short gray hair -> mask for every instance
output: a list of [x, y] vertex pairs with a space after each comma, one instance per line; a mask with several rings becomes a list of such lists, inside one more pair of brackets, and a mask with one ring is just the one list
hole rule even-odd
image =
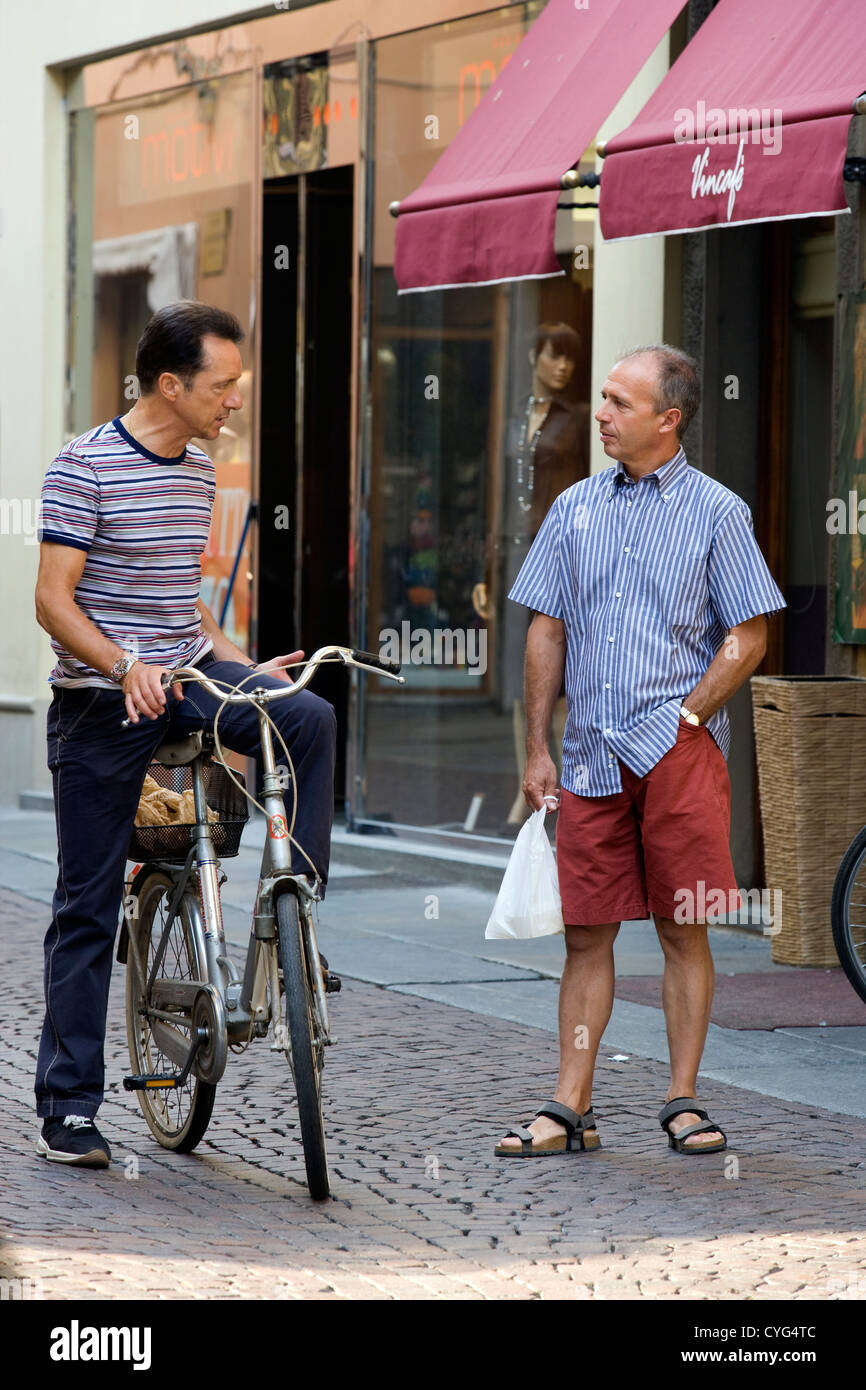
[[638, 356], [651, 355], [655, 360], [657, 367], [657, 379], [654, 405], [659, 414], [674, 407], [680, 410], [681, 417], [677, 430], [677, 438], [681, 441], [701, 402], [701, 387], [698, 367], [696, 361], [682, 350], [665, 343], [635, 347], [623, 355], [622, 361]]

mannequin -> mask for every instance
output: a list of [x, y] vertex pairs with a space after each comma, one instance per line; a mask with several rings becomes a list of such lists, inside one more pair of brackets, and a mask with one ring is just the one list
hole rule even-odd
[[[577, 365], [581, 342], [576, 332], [566, 323], [541, 323], [528, 358], [532, 369], [532, 391], [520, 402], [518, 411], [508, 421], [505, 444], [502, 528], [497, 545], [503, 612], [502, 624], [504, 700], [513, 702], [513, 724], [518, 767], [523, 767], [525, 735], [522, 689], [522, 671], [526, 632], [526, 613], [511, 612], [505, 598], [553, 501], [559, 493], [589, 473], [588, 403], [575, 404], [563, 398]], [[559, 699], [553, 717], [554, 759], [559, 767], [566, 701]], [[475, 585], [472, 601], [482, 618], [491, 614], [486, 583]], [[520, 785], [506, 823], [519, 825], [528, 813]]]

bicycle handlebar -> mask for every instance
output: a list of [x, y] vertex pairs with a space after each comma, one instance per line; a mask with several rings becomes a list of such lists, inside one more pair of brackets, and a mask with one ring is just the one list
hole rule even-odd
[[350, 649], [353, 663], [359, 665], [371, 667], [388, 675], [399, 675], [401, 668], [401, 662], [379, 657], [371, 653], [357, 649]]
[[283, 689], [268, 689], [261, 687], [249, 686], [245, 693], [239, 691], [229, 694], [220, 689], [195, 667], [179, 667], [161, 679], [166, 688], [176, 681], [195, 680], [207, 689], [217, 699], [231, 703], [248, 703], [252, 694], [265, 703], [297, 693], [306, 687], [320, 664], [324, 661], [338, 658], [344, 665], [375, 670], [400, 683], [405, 683], [405, 677], [400, 675], [400, 664], [360, 650], [334, 645], [330, 645], [318, 649], [307, 661], [301, 674]]
[[[339, 659], [344, 665], [373, 670], [401, 683], [405, 683], [405, 677], [399, 674], [401, 664], [364, 651], [336, 645], [329, 645], [318, 649], [308, 660], [300, 676], [280, 689], [249, 686], [245, 692], [233, 687], [232, 693], [227, 693], [195, 667], [179, 667], [161, 677], [162, 688], [167, 688], [177, 681], [195, 681], [200, 684], [222, 703], [249, 703], [252, 697], [263, 704], [297, 693], [306, 687], [320, 664], [324, 661]], [[129, 727], [131, 719], [122, 720], [122, 727]], [[256, 668], [250, 668], [255, 674]]]

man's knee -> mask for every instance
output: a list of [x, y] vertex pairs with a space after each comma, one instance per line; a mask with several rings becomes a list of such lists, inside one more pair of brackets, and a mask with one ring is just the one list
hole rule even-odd
[[679, 955], [696, 953], [700, 954], [709, 949], [706, 923], [679, 923], [655, 914], [654, 919], [660, 944], [665, 954]]
[[565, 924], [565, 942], [566, 950], [569, 955], [580, 955], [590, 952], [605, 952], [611, 949], [621, 923], [612, 923], [592, 926]]
[[335, 742], [337, 730], [337, 718], [335, 710], [332, 704], [320, 696], [313, 695], [310, 697], [313, 702], [309, 712], [305, 712], [305, 721], [309, 719], [321, 737], [330, 742]]
[[337, 721], [333, 705], [323, 698], [308, 691], [303, 691], [299, 695], [284, 703], [284, 711], [277, 705], [281, 721], [290, 727], [293, 725], [310, 744], [334, 745], [336, 741]]

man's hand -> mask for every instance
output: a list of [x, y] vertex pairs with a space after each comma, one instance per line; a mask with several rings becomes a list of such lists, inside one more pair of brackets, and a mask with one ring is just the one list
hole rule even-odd
[[550, 797], [559, 802], [559, 790], [557, 786], [557, 769], [548, 751], [543, 751], [530, 756], [527, 761], [522, 786], [526, 802], [532, 811], [540, 809], [545, 803], [545, 797]]
[[[164, 675], [170, 674], [170, 668], [146, 664], [137, 660], [125, 677], [121, 685], [125, 698], [125, 705], [130, 722], [136, 725], [139, 721], [139, 710], [151, 719], [157, 719], [166, 706], [165, 690], [161, 682]], [[184, 699], [182, 682], [175, 682], [170, 689], [177, 699]]]
[[527, 638], [524, 690], [527, 737], [527, 755], [522, 789], [528, 806], [533, 810], [540, 809], [547, 795], [558, 801], [556, 768], [550, 755], [549, 746], [552, 711], [562, 683], [566, 651], [566, 642], [563, 621], [537, 612], [531, 622]]
[[682, 703], [700, 718], [701, 724], [705, 724], [708, 718], [727, 702], [762, 661], [766, 651], [767, 639], [767, 615], [759, 615], [730, 628], [726, 639], [697, 685], [683, 697]]
[[265, 672], [288, 683], [294, 683], [292, 678], [284, 668], [302, 661], [305, 654], [303, 650], [298, 650], [291, 653], [275, 657], [266, 662], [257, 664], [255, 669], [260, 672]]

